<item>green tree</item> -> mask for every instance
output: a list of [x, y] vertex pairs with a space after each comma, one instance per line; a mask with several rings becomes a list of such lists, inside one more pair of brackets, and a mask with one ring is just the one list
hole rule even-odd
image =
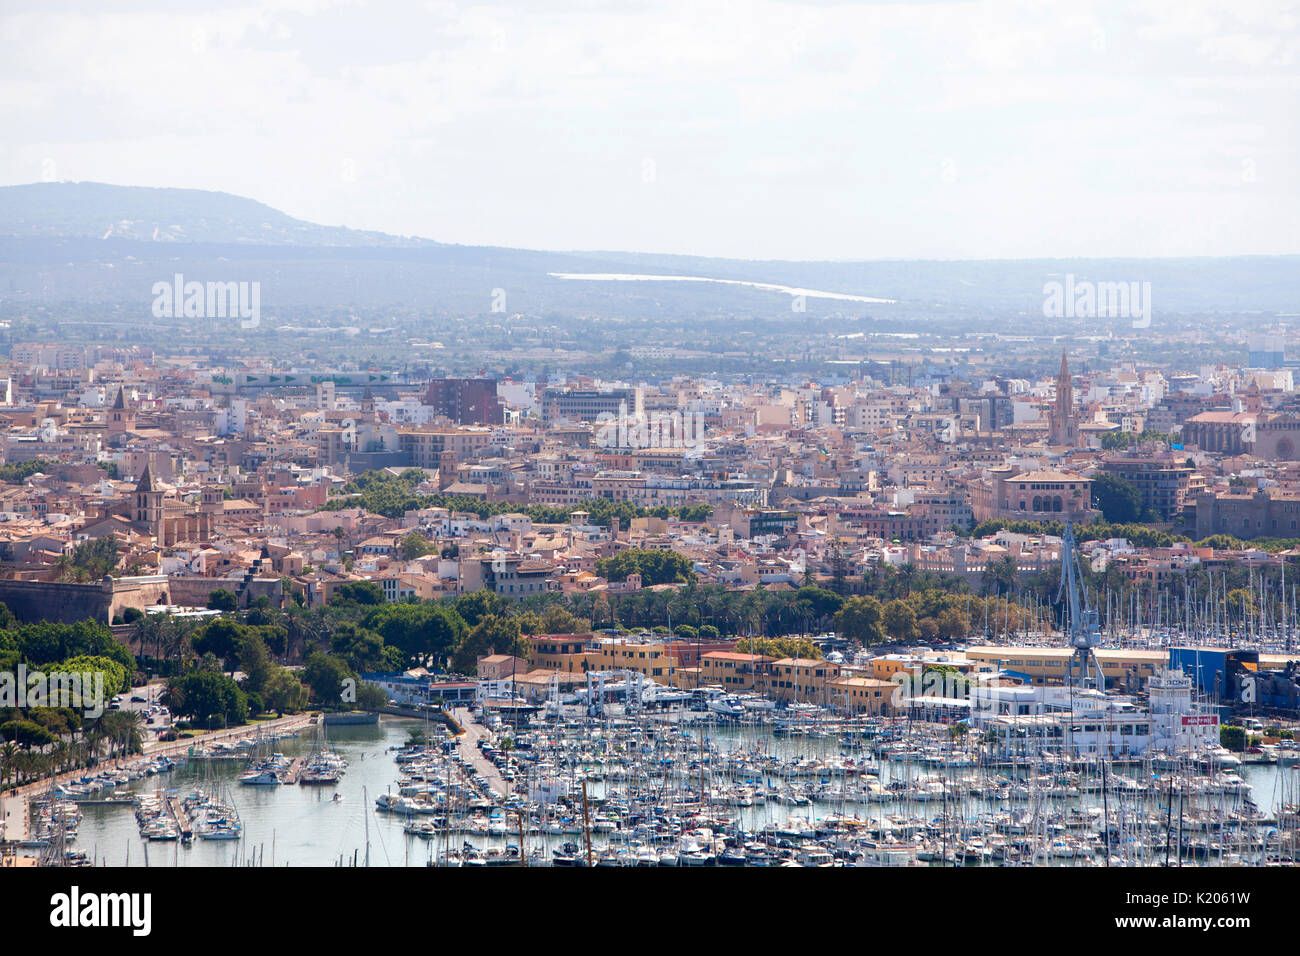
[[395, 649], [403, 656], [405, 667], [425, 666], [443, 667], [460, 644], [467, 629], [466, 623], [455, 608], [436, 603], [424, 604], [400, 603], [382, 605], [369, 612], [361, 622], [364, 627], [378, 633], [382, 638], [385, 646]]
[[261, 693], [275, 666], [272, 661], [270, 651], [258, 628], [245, 628], [241, 635], [241, 639], [236, 649], [240, 668], [245, 674], [243, 688], [246, 692]]
[[248, 640], [246, 627], [233, 620], [223, 618], [215, 620], [208, 624], [193, 641], [194, 650], [200, 655], [212, 654], [222, 662], [226, 670], [233, 670], [233, 666], [238, 660], [240, 650]]
[[205, 728], [242, 725], [247, 719], [248, 707], [246, 696], [228, 675], [206, 671], [196, 671], [170, 682], [163, 700], [175, 715], [191, 719], [193, 723]]
[[914, 640], [918, 634], [917, 616], [915, 611], [909, 603], [902, 599], [894, 599], [884, 604], [882, 616], [882, 623], [887, 634], [893, 639], [904, 642]]
[[238, 596], [226, 588], [218, 588], [210, 593], [207, 604], [208, 609], [226, 612], [235, 612], [238, 607]]
[[1092, 502], [1102, 513], [1104, 519], [1111, 523], [1134, 522], [1140, 518], [1142, 510], [1142, 501], [1141, 494], [1133, 484], [1122, 478], [1103, 472], [1098, 472], [1092, 478]]
[[1236, 752], [1241, 752], [1246, 748], [1247, 738], [1244, 728], [1236, 725], [1222, 724], [1220, 728], [1220, 737], [1221, 745], [1227, 749]]
[[310, 689], [312, 699], [322, 706], [335, 707], [354, 702], [344, 700], [345, 681], [353, 682], [351, 686], [355, 687], [358, 677], [342, 658], [317, 651], [308, 657], [302, 672], [302, 679]]
[[295, 674], [284, 668], [276, 668], [269, 677], [263, 689], [263, 698], [268, 709], [274, 711], [279, 715], [297, 712], [307, 705], [307, 690]]
[[13, 742], [25, 749], [42, 748], [54, 743], [58, 740], [57, 736], [41, 725], [30, 720], [10, 720], [0, 725], [0, 739]]
[[340, 625], [334, 631], [331, 641], [331, 650], [346, 662], [351, 669], [360, 672], [374, 671], [382, 669], [386, 662], [384, 651], [384, 639], [379, 633], [353, 623], [348, 622]]
[[403, 560], [409, 561], [432, 553], [437, 549], [426, 538], [417, 532], [413, 531], [402, 537], [397, 548], [398, 554]]
[[1004, 595], [1014, 590], [1018, 568], [1015, 560], [1010, 554], [1001, 556], [997, 561], [987, 561], [982, 577], [981, 589], [984, 594]]
[[816, 621], [821, 622], [829, 620], [843, 606], [844, 598], [834, 591], [813, 586], [805, 586], [798, 589], [795, 594], [795, 602], [807, 601], [811, 607], [812, 613]]
[[883, 643], [887, 638], [883, 622], [883, 609], [879, 600], [872, 596], [849, 597], [834, 618], [836, 631], [846, 638], [860, 644], [867, 645]]
[[[76, 675], [102, 675], [103, 685], [103, 695], [106, 700], [129, 689], [129, 672], [121, 662], [103, 656], [80, 655], [66, 660], [49, 668], [49, 675], [59, 674]], [[88, 696], [94, 693], [93, 689], [85, 684], [84, 677], [82, 682], [83, 696]]]
[[476, 672], [478, 659], [489, 654], [511, 654], [522, 657], [528, 654], [527, 641], [521, 636], [517, 619], [489, 614], [470, 630], [453, 656], [453, 668], [460, 673], [472, 674]]
[[467, 625], [474, 627], [486, 616], [501, 616], [507, 612], [507, 602], [501, 596], [485, 587], [461, 596], [455, 600], [455, 610]]
[[781, 637], [779, 638], [746, 638], [737, 642], [736, 649], [738, 653], [757, 654], [779, 659], [789, 658], [822, 659], [822, 651], [808, 638]]
[[375, 711], [387, 706], [388, 700], [387, 694], [378, 685], [364, 681], [358, 686], [356, 706], [359, 710]]
[[643, 586], [671, 583], [688, 583], [696, 578], [690, 558], [668, 549], [646, 548], [628, 548], [611, 557], [598, 559], [596, 563], [596, 573], [612, 582], [624, 582], [631, 573], [640, 574]]
[[383, 604], [384, 600], [383, 592], [380, 586], [374, 582], [365, 580], [348, 582], [337, 587], [331, 596], [329, 603], [331, 607], [364, 606], [373, 606]]

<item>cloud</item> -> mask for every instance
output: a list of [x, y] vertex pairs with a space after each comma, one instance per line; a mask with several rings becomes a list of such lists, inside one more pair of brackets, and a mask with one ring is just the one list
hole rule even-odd
[[[0, 156], [0, 182], [33, 182], [53, 167], [60, 178], [221, 189], [257, 198], [306, 219], [458, 241], [560, 248], [615, 248], [781, 257], [1118, 255], [1294, 252], [1300, 137], [1296, 3], [1143, 2], [1139, 3], [792, 3], [752, 0], [717, 3], [539, 2], [368, 4], [319, 0], [191, 7], [161, 2], [10, 4], [0, 19], [0, 120], [8, 132]], [[1159, 197], [1162, 193], [1191, 197], [1183, 207]], [[1254, 162], [1254, 179], [1243, 178], [1242, 161]]]

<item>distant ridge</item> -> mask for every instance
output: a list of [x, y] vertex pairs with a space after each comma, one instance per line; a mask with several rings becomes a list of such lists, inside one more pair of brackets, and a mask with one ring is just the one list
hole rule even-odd
[[[1157, 259], [920, 260], [747, 260], [662, 253], [552, 251], [454, 244], [305, 222], [252, 199], [206, 190], [118, 186], [99, 183], [44, 183], [0, 187], [0, 311], [63, 303], [113, 303], [136, 315], [150, 305], [152, 284], [178, 273], [203, 281], [260, 280], [265, 308], [412, 309], [445, 314], [475, 315], [496, 310], [504, 292], [507, 313], [637, 317], [763, 318], [798, 321], [789, 293], [813, 289], [828, 295], [794, 303], [816, 314], [929, 325], [936, 321], [977, 329], [1036, 335], [1048, 330], [1043, 318], [1044, 284], [1068, 274], [1093, 282], [1150, 282], [1154, 315], [1254, 314], [1288, 316], [1300, 313], [1300, 256]], [[562, 275], [670, 275], [662, 281], [627, 281], [562, 279]]]
[[57, 182], [0, 187], [0, 235], [34, 238], [130, 239], [139, 241], [225, 243], [271, 246], [415, 248], [438, 245], [430, 240], [399, 237], [384, 233], [325, 226], [299, 220], [255, 200], [216, 191], [124, 186], [90, 182]]

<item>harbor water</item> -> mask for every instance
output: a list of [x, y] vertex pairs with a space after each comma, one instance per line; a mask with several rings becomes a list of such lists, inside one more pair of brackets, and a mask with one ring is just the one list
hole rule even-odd
[[[423, 866], [469, 842], [482, 849], [518, 846], [517, 814], [493, 808], [491, 828], [468, 833], [455, 828], [431, 838], [405, 832], [411, 816], [377, 811], [375, 799], [395, 791], [402, 769], [395, 756], [414, 731], [429, 731], [427, 723], [387, 716], [377, 724], [329, 727], [329, 748], [347, 761], [347, 769], [336, 784], [251, 786], [238, 783], [247, 759], [190, 759], [167, 774], [140, 778], [118, 789], [139, 796], [171, 792], [183, 796], [196, 788], [222, 794], [234, 807], [243, 826], [238, 840], [149, 841], [142, 835], [130, 803], [82, 803], [83, 816], [74, 845], [97, 865], [120, 866]], [[873, 803], [830, 797], [811, 804], [787, 805], [773, 800], [727, 807], [726, 812], [745, 831], [756, 832], [795, 820], [812, 824], [829, 815], [885, 823], [886, 819], [944, 820], [956, 833], [984, 815], [1011, 810], [1016, 804], [977, 795], [918, 804], [910, 797]], [[869, 751], [850, 748], [836, 735], [777, 736], [769, 726], [710, 723], [702, 728], [668, 724], [660, 732], [676, 737], [680, 754], [707, 753], [711, 788], [719, 783], [712, 770], [729, 757], [738, 760], [774, 759], [784, 764], [806, 760], [871, 760]], [[948, 767], [897, 759], [874, 761], [873, 775], [883, 787], [967, 783], [976, 779], [1016, 781], [1014, 770], [981, 771], [959, 764]], [[1290, 766], [1245, 764], [1239, 771], [1261, 813], [1269, 817], [1282, 799], [1294, 799], [1294, 772]], [[581, 835], [538, 832], [531, 827], [523, 839], [529, 854], [546, 863], [563, 844], [584, 841]], [[586, 787], [593, 809], [609, 797], [625, 796], [634, 785], [628, 778], [591, 776]], [[292, 760], [320, 745], [311, 730], [262, 745]], [[772, 787], [771, 774], [726, 774], [728, 786]], [[1094, 792], [1052, 802], [1059, 807], [1102, 807], [1104, 795]], [[604, 848], [619, 838], [606, 832], [591, 833], [593, 848]], [[1112, 793], [1106, 810], [1117, 813], [1124, 802]], [[835, 787], [833, 772], [810, 782]], [[692, 771], [682, 770], [680, 787], [690, 787]], [[621, 762], [626, 765], [631, 747], [625, 743]], [[1119, 771], [1133, 777], [1139, 769], [1119, 767]], [[593, 739], [604, 733], [598, 726], [590, 728]], [[441, 739], [435, 724], [430, 740]], [[1047, 861], [1052, 865], [1069, 865], [1069, 861]]]

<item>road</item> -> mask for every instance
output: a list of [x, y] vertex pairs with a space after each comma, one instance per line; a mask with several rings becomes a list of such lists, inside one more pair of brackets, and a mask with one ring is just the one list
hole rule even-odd
[[479, 772], [482, 777], [497, 794], [504, 797], [509, 795], [509, 786], [495, 765], [484, 756], [477, 746], [479, 740], [488, 735], [488, 729], [473, 721], [471, 710], [464, 708], [459, 708], [453, 711], [453, 715], [465, 732], [457, 738], [457, 744], [462, 754]]
[[[165, 682], [155, 681], [144, 687], [130, 689], [122, 694], [117, 710], [138, 712], [140, 716], [142, 735], [147, 745], [151, 741], [156, 743], [159, 736], [172, 730], [170, 714], [164, 715], [160, 713], [150, 714], [147, 711], [158, 703], [166, 688]], [[137, 696], [145, 698], [144, 702], [133, 702], [131, 698]]]

